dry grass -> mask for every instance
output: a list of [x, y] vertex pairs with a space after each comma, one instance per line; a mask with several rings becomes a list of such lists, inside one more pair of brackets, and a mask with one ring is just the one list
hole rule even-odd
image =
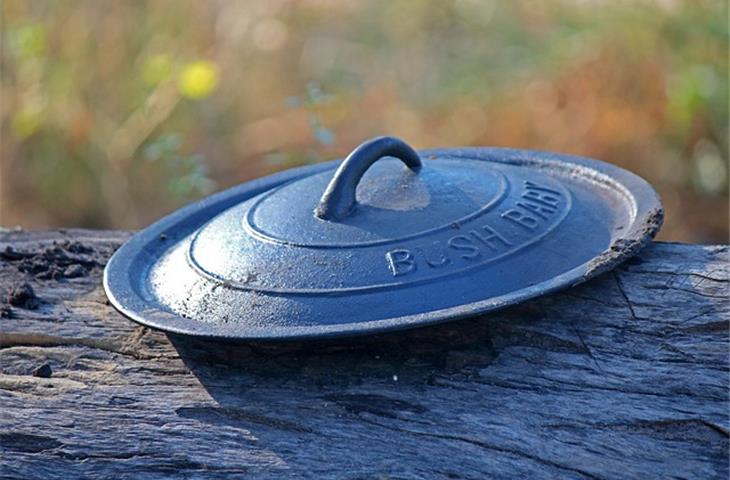
[[147, 2], [6, 0], [2, 2], [1, 163], [0, 224], [30, 227], [72, 226], [137, 228], [204, 194], [293, 164], [318, 161], [342, 155], [365, 138], [384, 133], [401, 136], [415, 146], [495, 145], [554, 150], [596, 157], [631, 169], [651, 181], [662, 194], [668, 213], [661, 239], [726, 243], [728, 234], [728, 35], [726, 2], [690, 0], [615, 2], [606, 0], [417, 2], [409, 0], [349, 1], [226, 1], [160, 0]]

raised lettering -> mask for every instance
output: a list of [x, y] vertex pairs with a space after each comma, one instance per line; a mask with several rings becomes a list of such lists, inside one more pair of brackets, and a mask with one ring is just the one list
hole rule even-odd
[[555, 195], [560, 196], [560, 192], [539, 185], [530, 181], [526, 181], [524, 182], [526, 190], [539, 190], [551, 193]]
[[510, 209], [502, 213], [501, 217], [507, 220], [511, 221], [520, 226], [524, 228], [529, 230], [533, 230], [537, 227], [538, 223], [537, 219], [518, 210], [514, 209]]
[[560, 200], [560, 197], [552, 194], [546, 193], [536, 190], [528, 190], [521, 194], [523, 198], [531, 200], [549, 206], [557, 206]]
[[416, 266], [413, 256], [407, 249], [397, 249], [386, 252], [386, 258], [388, 262], [389, 268], [393, 276], [400, 276], [415, 270]]
[[548, 220], [548, 215], [552, 215], [556, 212], [555, 208], [540, 204], [529, 201], [519, 202], [516, 205], [524, 209], [528, 210], [545, 220]]
[[434, 268], [438, 268], [446, 265], [450, 263], [450, 259], [445, 255], [443, 249], [438, 241], [433, 241], [433, 250], [436, 250], [438, 253], [438, 259], [434, 261], [430, 260], [428, 253], [425, 249], [417, 248], [417, 249], [423, 256], [425, 261], [428, 266]]
[[499, 244], [500, 242], [504, 246], [511, 246], [511, 243], [507, 240], [495, 230], [487, 225], [483, 225], [480, 230], [471, 230], [469, 233], [475, 238], [492, 250], [498, 250]]
[[460, 255], [460, 258], [467, 260], [473, 259], [479, 257], [481, 254], [477, 246], [474, 245], [472, 239], [464, 235], [456, 235], [458, 236], [451, 237], [448, 241], [448, 245], [455, 250], [460, 251], [467, 252]]

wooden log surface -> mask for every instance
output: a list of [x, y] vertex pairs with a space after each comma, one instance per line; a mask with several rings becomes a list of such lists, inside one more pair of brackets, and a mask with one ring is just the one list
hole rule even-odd
[[169, 337], [126, 320], [107, 303], [101, 284], [101, 272], [108, 257], [130, 234], [122, 232], [69, 230], [53, 232], [5, 232], [0, 239], [0, 477], [17, 479], [88, 478], [344, 478], [349, 479], [622, 478], [671, 478], [724, 479], [728, 478], [728, 318], [728, 247], [654, 243], [622, 267], [577, 287], [484, 317], [401, 333], [325, 342], [232, 345]]

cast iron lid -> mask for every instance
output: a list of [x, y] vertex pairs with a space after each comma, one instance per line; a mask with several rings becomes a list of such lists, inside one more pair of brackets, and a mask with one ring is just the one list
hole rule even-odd
[[636, 253], [659, 229], [663, 211], [656, 193], [643, 179], [618, 167], [590, 159], [544, 152], [495, 148], [458, 148], [417, 152], [398, 139], [383, 136], [360, 145], [345, 160], [293, 169], [240, 185], [175, 212], [133, 237], [113, 255], [105, 270], [104, 285], [111, 302], [120, 312], [140, 323], [171, 332], [232, 339], [284, 339], [349, 335], [414, 327], [487, 312], [578, 283], [612, 267]]

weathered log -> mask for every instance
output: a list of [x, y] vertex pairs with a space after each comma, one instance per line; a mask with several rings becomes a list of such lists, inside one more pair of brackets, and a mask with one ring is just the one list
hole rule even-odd
[[508, 478], [728, 478], [728, 321], [728, 247], [654, 243], [625, 265], [583, 285], [488, 316], [408, 332], [335, 341], [288, 344], [222, 344], [172, 337], [139, 326], [117, 314], [106, 300], [100, 280], [104, 262], [129, 233], [71, 230], [45, 233], [3, 233], [0, 242], [0, 478], [133, 478], [438, 478], [461, 479]]

